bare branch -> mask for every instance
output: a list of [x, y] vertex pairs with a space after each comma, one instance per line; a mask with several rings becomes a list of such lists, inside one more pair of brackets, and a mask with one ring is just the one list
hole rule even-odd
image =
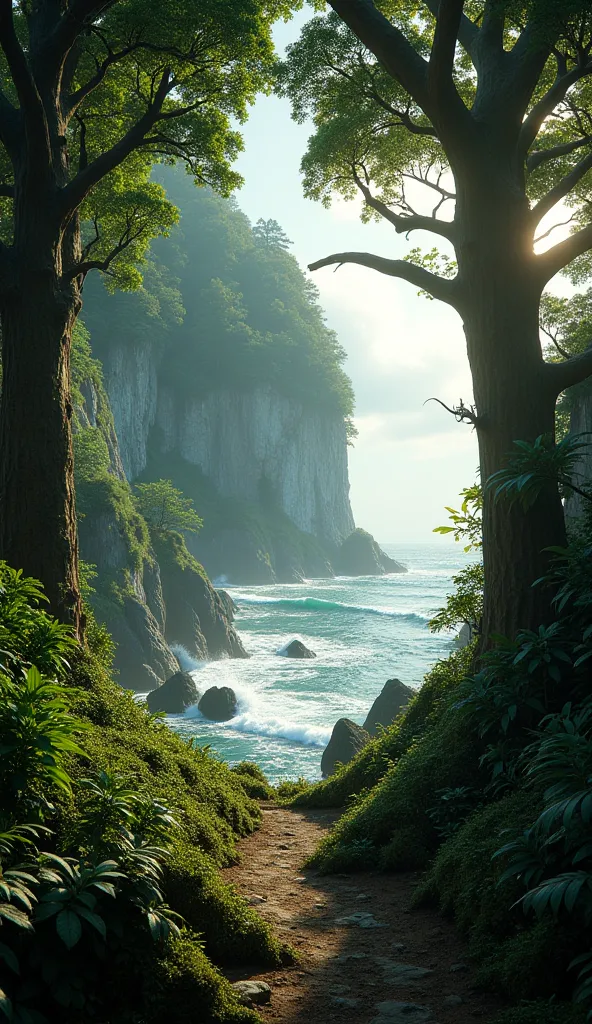
[[[13, 7], [12, 0], [0, 0], [0, 43], [8, 64], [10, 74], [16, 90], [23, 118], [27, 126], [27, 137], [34, 159], [38, 161], [37, 172], [40, 178], [49, 163], [50, 155], [50, 146], [44, 108], [26, 58], [16, 33], [13, 17]], [[0, 113], [7, 114], [14, 127], [14, 109], [7, 99], [2, 105]]]
[[545, 373], [552, 384], [557, 395], [568, 388], [580, 383], [592, 375], [592, 343], [582, 354], [570, 358], [563, 362], [544, 364]]
[[565, 97], [572, 85], [592, 73], [592, 60], [581, 66], [577, 66], [569, 72], [564, 72], [562, 67], [558, 67], [558, 74], [554, 83], [543, 97], [534, 106], [522, 124], [518, 144], [519, 154], [525, 158], [527, 153], [537, 136], [545, 120]]
[[592, 222], [535, 258], [539, 281], [543, 287], [553, 277], [575, 259], [592, 248]]
[[452, 241], [455, 234], [455, 227], [453, 222], [447, 222], [438, 220], [435, 215], [431, 216], [423, 216], [414, 212], [404, 215], [397, 214], [386, 204], [374, 196], [368, 186], [362, 181], [353, 164], [352, 173], [357, 186], [362, 193], [367, 204], [391, 224], [399, 234], [408, 233], [415, 230], [426, 230]]
[[439, 4], [435, 30], [428, 70], [428, 87], [432, 100], [438, 107], [445, 103], [462, 103], [455, 87], [453, 77], [453, 71], [455, 52], [461, 17], [463, 12], [464, 0], [440, 0]]
[[393, 260], [363, 252], [343, 252], [329, 256], [310, 264], [308, 270], [314, 271], [330, 265], [337, 265], [336, 270], [343, 264], [351, 263], [367, 267], [389, 276], [405, 280], [438, 299], [458, 308], [460, 298], [455, 280], [446, 280], [412, 263], [402, 260]]
[[535, 245], [551, 234], [557, 229], [561, 227], [567, 226], [573, 223], [577, 214], [573, 214], [570, 218], [564, 221], [553, 224], [550, 228], [534, 239], [534, 243]]
[[[458, 40], [468, 54], [473, 58], [476, 43], [480, 34], [478, 26], [471, 21], [467, 16], [461, 13], [457, 33]], [[434, 17], [438, 16], [440, 5], [440, 0], [424, 0], [426, 6], [430, 11]]]
[[528, 158], [526, 164], [527, 173], [530, 174], [542, 164], [548, 161], [567, 155], [588, 144], [592, 143], [592, 135], [589, 134], [566, 143], [560, 144], [545, 150], [539, 150], [532, 153]]
[[559, 202], [567, 195], [592, 168], [592, 152], [577, 163], [575, 167], [556, 184], [533, 208], [531, 212], [532, 221], [536, 224]]
[[448, 406], [441, 400], [435, 397], [427, 399], [423, 404], [425, 404], [430, 401], [435, 401], [440, 404], [443, 408], [455, 417], [456, 421], [460, 423], [464, 422], [471, 423], [475, 428], [480, 421], [474, 405], [466, 406], [461, 398], [458, 406], [452, 408]]

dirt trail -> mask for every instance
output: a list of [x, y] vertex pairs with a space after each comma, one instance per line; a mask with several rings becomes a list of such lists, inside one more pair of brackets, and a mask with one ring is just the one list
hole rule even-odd
[[[417, 874], [347, 874], [324, 876], [301, 866], [338, 815], [327, 812], [264, 808], [262, 829], [241, 844], [242, 863], [224, 872], [225, 878], [247, 897], [264, 897], [257, 909], [280, 937], [298, 950], [299, 962], [293, 967], [266, 972], [230, 971], [231, 981], [247, 979], [266, 981], [273, 990], [269, 1005], [258, 1007], [265, 1021], [287, 1024], [324, 1024], [335, 1021], [364, 1024], [463, 1024], [491, 1020], [499, 1006], [491, 997], [476, 990], [465, 944], [450, 922], [431, 909], [409, 910]], [[371, 915], [355, 924], [340, 921], [354, 914]]]

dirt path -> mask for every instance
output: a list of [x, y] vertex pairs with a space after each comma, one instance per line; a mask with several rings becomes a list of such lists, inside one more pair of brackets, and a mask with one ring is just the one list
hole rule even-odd
[[[499, 1006], [492, 998], [475, 990], [465, 944], [450, 922], [432, 910], [409, 910], [416, 875], [359, 874], [323, 876], [301, 866], [338, 815], [324, 812], [264, 808], [262, 829], [241, 844], [242, 863], [224, 872], [225, 878], [255, 903], [262, 916], [272, 924], [277, 935], [298, 950], [299, 962], [293, 967], [262, 973], [230, 972], [231, 980], [253, 979], [267, 982], [272, 988], [271, 1004], [259, 1008], [265, 1021], [287, 1024], [325, 1024], [331, 1020], [363, 1024], [466, 1024], [490, 1020]], [[342, 922], [353, 914], [371, 915], [357, 923]]]

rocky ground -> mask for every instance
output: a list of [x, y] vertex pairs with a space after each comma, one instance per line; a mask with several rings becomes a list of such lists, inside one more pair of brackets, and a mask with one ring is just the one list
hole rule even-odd
[[242, 843], [242, 863], [225, 871], [226, 881], [235, 885], [273, 926], [278, 936], [298, 951], [297, 965], [266, 973], [230, 972], [231, 981], [250, 979], [271, 986], [271, 1001], [259, 1007], [264, 1021], [285, 1024], [325, 1024], [331, 1020], [364, 1024], [470, 1024], [490, 1021], [500, 1007], [493, 998], [476, 990], [465, 944], [450, 921], [429, 909], [411, 910], [410, 903], [418, 876], [413, 873], [390, 875], [376, 874], [322, 875], [301, 866], [338, 815], [328, 812], [264, 807], [262, 829]]

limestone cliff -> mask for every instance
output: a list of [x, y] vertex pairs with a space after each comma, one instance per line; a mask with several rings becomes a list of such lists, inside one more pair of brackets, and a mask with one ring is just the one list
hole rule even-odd
[[[181, 535], [151, 536], [146, 523], [134, 505], [103, 380], [100, 364], [91, 357], [84, 331], [75, 338], [73, 389], [75, 404], [75, 462], [81, 557], [94, 568], [97, 580], [89, 597], [98, 620], [107, 626], [116, 644], [115, 663], [123, 687], [141, 691], [153, 689], [178, 671], [179, 663], [170, 645], [181, 644], [194, 658], [246, 657], [246, 653], [231, 623], [232, 615], [211, 585], [203, 569], [189, 553]], [[134, 385], [121, 371], [122, 392]], [[127, 362], [126, 372], [133, 372], [133, 365]]]
[[240, 392], [219, 389], [206, 396], [193, 399], [177, 393], [158, 371], [159, 355], [151, 344], [126, 346], [124, 338], [100, 352], [122, 460], [128, 480], [142, 475], [153, 456], [175, 455], [199, 469], [221, 496], [260, 503], [262, 487], [269, 486], [278, 506], [298, 529], [336, 546], [355, 529], [350, 505], [345, 424], [342, 417], [311, 409], [266, 387]]

